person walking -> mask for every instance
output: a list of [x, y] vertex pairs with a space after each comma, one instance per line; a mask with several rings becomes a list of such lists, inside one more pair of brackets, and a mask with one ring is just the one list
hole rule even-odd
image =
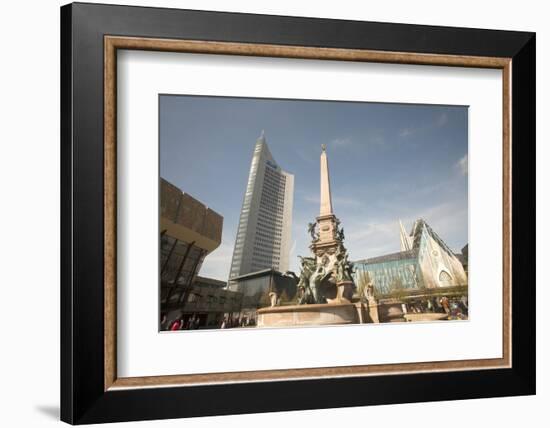
[[443, 308], [446, 314], [449, 314], [450, 312], [449, 301], [447, 297], [445, 296], [443, 296], [440, 301]]
[[164, 312], [161, 316], [160, 329], [162, 331], [167, 330], [168, 328], [168, 321], [167, 316]]
[[169, 330], [172, 331], [174, 331], [181, 330], [183, 323], [182, 317], [181, 315], [175, 320], [174, 320], [170, 326]]

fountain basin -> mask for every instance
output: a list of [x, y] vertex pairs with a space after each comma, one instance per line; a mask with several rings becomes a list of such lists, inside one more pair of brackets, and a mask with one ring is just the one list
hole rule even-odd
[[261, 328], [264, 327], [276, 327], [328, 325], [356, 324], [360, 322], [355, 304], [345, 303], [310, 304], [268, 307], [257, 310], [257, 326]]
[[421, 322], [438, 321], [448, 319], [448, 315], [444, 313], [409, 313], [404, 315], [407, 322]]

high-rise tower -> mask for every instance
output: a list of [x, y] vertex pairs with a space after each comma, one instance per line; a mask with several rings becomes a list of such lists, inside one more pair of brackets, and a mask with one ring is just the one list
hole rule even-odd
[[269, 268], [284, 272], [289, 269], [289, 259], [291, 243], [291, 234], [294, 182], [294, 175], [282, 170], [275, 161], [268, 148], [263, 130], [256, 143], [253, 155], [236, 237], [229, 279], [239, 276]]
[[338, 221], [333, 212], [332, 205], [328, 160], [326, 152], [326, 147], [323, 143], [320, 159], [320, 213], [317, 219], [319, 238], [313, 245], [314, 252], [317, 252], [324, 253], [325, 247], [334, 247], [337, 243]]

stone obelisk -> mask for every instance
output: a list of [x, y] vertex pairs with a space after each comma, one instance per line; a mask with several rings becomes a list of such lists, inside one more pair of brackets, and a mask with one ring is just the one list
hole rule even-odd
[[320, 211], [319, 215], [316, 219], [318, 226], [319, 239], [311, 245], [315, 254], [319, 256], [330, 248], [338, 246], [337, 238], [338, 224], [339, 222], [333, 212], [331, 193], [328, 160], [326, 152], [326, 146], [322, 144], [322, 151], [320, 159]]
[[320, 159], [320, 215], [332, 215], [332, 204], [330, 184], [330, 177], [329, 173], [328, 160], [326, 152], [326, 145], [322, 144], [322, 151]]
[[317, 237], [310, 246], [315, 258], [318, 271], [326, 272], [327, 278], [336, 288], [335, 299], [330, 299], [327, 295], [327, 300], [332, 301], [340, 301], [351, 298], [354, 287], [350, 272], [351, 266], [347, 260], [347, 252], [343, 244], [344, 236], [343, 229], [339, 227], [340, 222], [333, 212], [328, 161], [326, 150], [326, 146], [322, 144], [322, 150], [320, 158], [320, 210], [319, 215], [316, 219], [317, 229]]

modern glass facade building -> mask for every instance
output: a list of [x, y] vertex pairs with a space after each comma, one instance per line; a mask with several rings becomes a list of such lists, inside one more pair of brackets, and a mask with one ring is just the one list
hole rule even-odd
[[467, 286], [467, 276], [461, 262], [445, 243], [431, 228], [423, 219], [415, 220], [411, 233], [407, 234], [401, 226], [401, 245], [402, 251], [395, 253], [354, 262], [356, 281], [359, 289], [372, 285], [375, 295], [382, 296], [397, 292], [430, 289], [458, 287]]
[[419, 266], [415, 251], [405, 251], [363, 260], [354, 263], [355, 268], [356, 282], [359, 286], [369, 283], [373, 285], [376, 295], [384, 295], [398, 289], [416, 289], [424, 286], [421, 276], [417, 274]]
[[276, 292], [280, 297], [282, 306], [295, 300], [297, 288], [297, 283], [294, 277], [282, 274], [272, 269], [266, 269], [260, 271], [233, 278], [233, 288], [239, 291], [243, 296], [239, 316], [244, 316], [251, 320], [256, 321], [257, 309], [270, 306], [270, 292]]
[[232, 287], [231, 278], [267, 269], [272, 269], [282, 272], [288, 271], [289, 265], [289, 257], [291, 241], [291, 231], [294, 185], [294, 176], [279, 167], [270, 152], [263, 132], [255, 145], [248, 180], [241, 211], [232, 260], [229, 279]]

